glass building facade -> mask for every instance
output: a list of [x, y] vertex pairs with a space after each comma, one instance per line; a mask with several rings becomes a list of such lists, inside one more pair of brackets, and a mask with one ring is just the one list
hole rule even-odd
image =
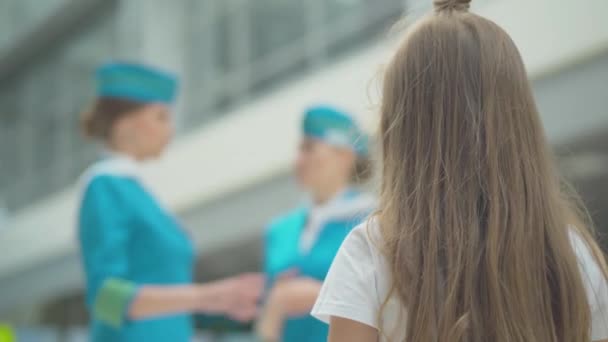
[[[287, 80], [323, 66], [343, 54], [382, 36], [401, 14], [404, 7], [404, 0], [181, 0], [169, 4], [180, 7], [182, 18], [173, 22], [186, 34], [170, 38], [183, 40], [182, 65], [183, 82], [178, 117], [179, 134], [200, 126], [224, 114], [230, 109], [283, 84]], [[108, 8], [94, 13], [83, 22], [76, 20], [51, 47], [37, 51], [35, 56], [4, 75], [0, 72], [0, 206], [14, 212], [73, 183], [86, 166], [96, 158], [96, 147], [82, 139], [78, 130], [80, 113], [90, 104], [94, 96], [93, 72], [97, 64], [112, 58], [132, 58], [134, 48], [157, 39], [134, 19], [147, 14], [146, 6], [154, 6], [154, 1], [125, 1], [109, 0], [104, 2]], [[4, 63], [11, 63], [10, 54], [33, 30], [45, 35], [45, 25], [72, 5], [68, 0], [39, 1], [5, 0], [0, 5], [2, 29], [9, 33], [0, 39], [0, 71]], [[88, 0], [80, 3], [100, 3], [104, 1]]]

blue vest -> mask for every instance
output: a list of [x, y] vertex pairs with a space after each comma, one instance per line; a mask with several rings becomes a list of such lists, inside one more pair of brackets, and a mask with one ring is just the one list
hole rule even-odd
[[[88, 308], [92, 309], [99, 289], [107, 278], [118, 278], [140, 285], [168, 285], [187, 284], [192, 282], [194, 250], [189, 238], [172, 215], [165, 211], [135, 177], [130, 164], [124, 161], [103, 161], [87, 175], [83, 185], [82, 200], [79, 213], [79, 240], [86, 278], [86, 296]], [[114, 328], [97, 319], [92, 312], [91, 341], [97, 342], [164, 341], [186, 342], [191, 340], [193, 334], [190, 316], [185, 314], [175, 315], [135, 321], [126, 320], [122, 327]]]
[[[301, 208], [276, 219], [270, 224], [265, 237], [265, 271], [271, 283], [284, 272], [296, 269], [299, 275], [308, 277], [323, 281], [328, 273], [331, 264], [341, 244], [352, 229], [364, 220], [373, 209], [375, 203], [370, 197], [354, 191], [350, 191], [345, 194], [340, 206], [341, 212], [334, 217], [330, 217], [322, 223], [322, 227], [311, 248], [302, 253], [300, 246], [300, 239], [305, 228], [309, 214], [309, 208]], [[283, 334], [280, 340], [291, 342], [326, 342], [328, 334], [328, 326], [309, 315], [292, 318], [287, 320], [283, 328]]]

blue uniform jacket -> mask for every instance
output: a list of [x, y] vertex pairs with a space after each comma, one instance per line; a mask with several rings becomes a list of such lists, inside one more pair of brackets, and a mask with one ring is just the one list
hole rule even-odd
[[136, 295], [139, 285], [173, 285], [190, 283], [192, 279], [194, 251], [189, 238], [172, 215], [163, 209], [138, 180], [134, 162], [126, 158], [113, 158], [101, 162], [94, 166], [86, 173], [82, 182], [83, 189], [78, 221], [79, 240], [86, 279], [86, 301], [92, 317], [91, 341], [98, 342], [163, 341], [188, 342], [193, 337], [190, 315], [181, 314], [137, 321], [129, 320], [126, 315], [130, 302]]
[[[267, 230], [265, 238], [265, 271], [271, 284], [276, 277], [287, 271], [297, 270], [299, 276], [311, 277], [320, 281], [324, 280], [331, 264], [342, 242], [351, 230], [365, 219], [374, 208], [375, 202], [371, 197], [356, 191], [350, 190], [341, 196], [338, 203], [335, 203], [333, 212], [329, 213], [321, 223], [321, 227], [311, 247], [304, 252], [300, 247], [300, 241], [308, 219], [310, 210], [304, 206], [274, 220]], [[283, 328], [283, 335], [280, 341], [291, 342], [323, 342], [327, 340], [328, 326], [309, 315], [304, 316], [288, 319]]]

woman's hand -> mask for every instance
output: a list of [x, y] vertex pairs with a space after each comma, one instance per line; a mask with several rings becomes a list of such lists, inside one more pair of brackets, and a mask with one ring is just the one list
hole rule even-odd
[[267, 304], [275, 306], [281, 314], [287, 317], [292, 317], [308, 315], [314, 304], [317, 298], [322, 285], [322, 282], [312, 278], [304, 277], [299, 277], [283, 280], [277, 283], [271, 292]]
[[255, 327], [256, 333], [260, 340], [266, 342], [274, 342], [279, 341], [281, 334], [285, 316], [283, 309], [282, 304], [286, 295], [286, 286], [281, 284], [287, 282], [286, 278], [282, 280], [280, 278], [271, 291], [267, 298], [263, 309]]
[[199, 286], [199, 304], [198, 311], [208, 313], [213, 313], [224, 314], [235, 320], [242, 321], [249, 321], [256, 317], [259, 300], [264, 289], [264, 275], [256, 273], [249, 273], [205, 284]]
[[284, 277], [279, 279], [271, 291], [268, 297], [260, 318], [259, 318], [256, 330], [260, 338], [265, 341], [278, 341], [284, 322], [287, 318], [306, 315], [310, 312], [321, 288], [321, 282], [312, 278], [300, 277], [296, 278], [290, 277]]

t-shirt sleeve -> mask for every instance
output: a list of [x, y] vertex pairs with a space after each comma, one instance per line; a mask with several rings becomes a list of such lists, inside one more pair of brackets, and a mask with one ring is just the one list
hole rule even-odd
[[580, 236], [572, 233], [571, 238], [573, 246], [578, 258], [584, 284], [586, 289], [591, 310], [591, 316], [592, 320], [591, 333], [592, 341], [596, 341], [608, 339], [608, 282], [592, 254], [589, 248]]
[[[594, 263], [593, 267], [597, 269], [589, 274], [590, 277], [586, 280], [588, 283], [587, 288], [589, 300], [591, 305], [592, 325], [592, 341], [596, 341], [608, 339], [608, 283], [602, 274], [598, 266]], [[594, 273], [596, 277], [592, 277]]]
[[377, 328], [377, 318], [380, 305], [377, 294], [376, 267], [374, 248], [368, 238], [366, 222], [353, 230], [344, 241], [333, 262], [312, 311], [312, 315], [323, 322], [328, 323], [331, 316], [349, 319]]

